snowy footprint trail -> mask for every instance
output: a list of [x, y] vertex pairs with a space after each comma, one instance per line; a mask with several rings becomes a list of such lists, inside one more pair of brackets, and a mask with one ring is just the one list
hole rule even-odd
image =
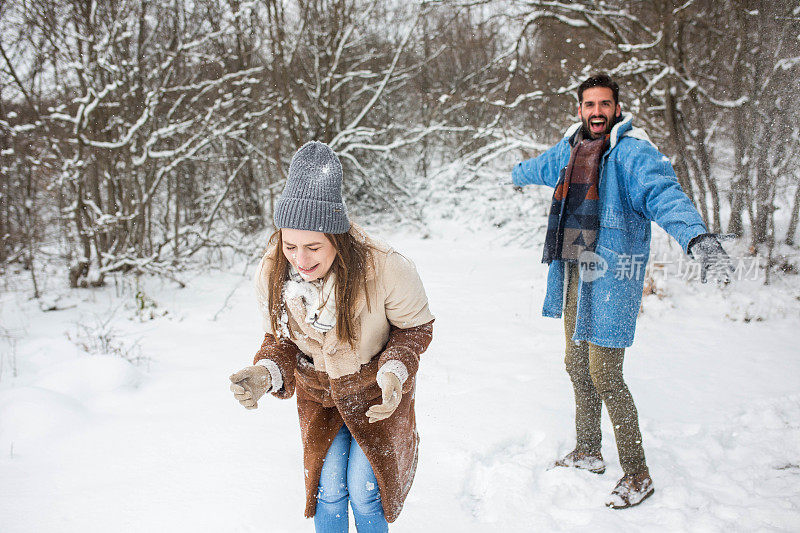
[[[765, 405], [734, 419], [735, 430], [728, 425], [700, 430], [690, 427], [680, 431], [645, 432], [653, 475], [657, 477], [657, 499], [623, 517], [599, 512], [609, 488], [621, 474], [619, 468], [612, 468], [603, 476], [592, 476], [576, 470], [547, 469], [552, 460], [552, 448], [544, 445], [543, 434], [527, 435], [474, 458], [468, 470], [465, 504], [478, 521], [504, 523], [513, 529], [516, 525], [506, 517], [528, 514], [518, 522], [546, 530], [576, 531], [585, 528], [613, 531], [626, 524], [626, 528], [663, 531], [792, 531], [796, 529], [800, 496], [800, 467], [797, 463], [797, 444], [800, 440], [800, 397]], [[613, 448], [607, 447], [606, 458], [613, 458]]]
[[[417, 477], [401, 517], [390, 529], [400, 532], [441, 531], [798, 531], [800, 525], [800, 362], [796, 356], [796, 318], [745, 324], [725, 318], [726, 295], [715, 288], [676, 282], [667, 301], [646, 300], [634, 346], [626, 354], [626, 378], [636, 401], [656, 494], [640, 507], [624, 511], [607, 510], [602, 503], [621, 475], [608, 419], [603, 419], [603, 453], [610, 466], [603, 476], [549, 467], [554, 459], [570, 450], [574, 441], [572, 389], [563, 367], [563, 335], [560, 321], [540, 317], [545, 277], [538, 250], [499, 246], [487, 235], [421, 240], [402, 235], [383, 236], [417, 263], [437, 319], [432, 346], [422, 357], [417, 394], [417, 414], [422, 443]], [[264, 398], [255, 412], [243, 410], [227, 390], [227, 375], [248, 364], [262, 336], [249, 281], [240, 267], [227, 273], [204, 274], [190, 281], [188, 290], [153, 281], [144, 288], [158, 306], [156, 319], [140, 321], [130, 295], [117, 297], [112, 288], [69, 293], [76, 307], [44, 314], [17, 293], [0, 295], [3, 365], [0, 383], [0, 528], [3, 532], [135, 531], [312, 531], [312, 522], [303, 519], [302, 463], [295, 402]], [[146, 359], [137, 366], [117, 356], [87, 354], [77, 346], [78, 324], [102, 324], [122, 346]]]

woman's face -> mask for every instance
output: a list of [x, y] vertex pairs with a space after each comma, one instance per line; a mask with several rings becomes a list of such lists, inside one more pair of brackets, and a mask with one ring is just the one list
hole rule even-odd
[[282, 251], [288, 262], [296, 268], [304, 280], [311, 281], [321, 278], [327, 274], [336, 256], [336, 250], [334, 246], [322, 232], [285, 228], [281, 229]]

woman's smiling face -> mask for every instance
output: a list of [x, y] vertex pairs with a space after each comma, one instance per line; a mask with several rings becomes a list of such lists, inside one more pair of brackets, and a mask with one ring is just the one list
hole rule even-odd
[[324, 277], [328, 272], [337, 254], [336, 249], [323, 232], [321, 232], [285, 228], [281, 229], [282, 251], [288, 262], [296, 268], [304, 280], [311, 281]]

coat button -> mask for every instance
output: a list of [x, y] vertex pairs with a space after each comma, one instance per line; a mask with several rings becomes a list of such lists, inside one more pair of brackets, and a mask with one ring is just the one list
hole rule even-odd
[[327, 351], [328, 355], [332, 355], [336, 353], [336, 348], [329, 348]]

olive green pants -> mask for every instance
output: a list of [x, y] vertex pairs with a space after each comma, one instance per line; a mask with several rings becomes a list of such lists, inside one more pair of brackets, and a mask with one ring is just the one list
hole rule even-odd
[[587, 454], [599, 454], [601, 449], [601, 406], [605, 404], [614, 429], [620, 464], [626, 475], [647, 471], [636, 407], [628, 388], [623, 379], [624, 348], [607, 348], [583, 341], [572, 341], [576, 323], [579, 274], [577, 265], [566, 264], [564, 274], [568, 277], [564, 316], [566, 348], [565, 353], [565, 366], [573, 385], [576, 405], [575, 420], [576, 424], [577, 450]]

